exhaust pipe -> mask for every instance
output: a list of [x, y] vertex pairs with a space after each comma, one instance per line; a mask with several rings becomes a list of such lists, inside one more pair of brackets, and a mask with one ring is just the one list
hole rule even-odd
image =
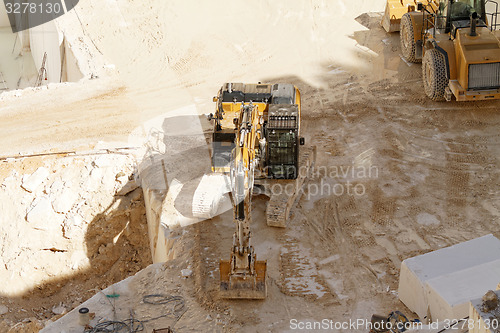
[[477, 20], [478, 16], [477, 12], [473, 12], [470, 16], [471, 20], [470, 27], [470, 36], [473, 37], [477, 36], [476, 30], [477, 24]]

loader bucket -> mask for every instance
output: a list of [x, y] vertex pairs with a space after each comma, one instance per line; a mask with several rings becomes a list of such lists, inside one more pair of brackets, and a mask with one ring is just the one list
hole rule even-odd
[[400, 30], [400, 24], [402, 16], [407, 12], [415, 9], [416, 3], [414, 0], [387, 0], [385, 12], [381, 23], [384, 29], [388, 32], [395, 32]]
[[231, 299], [265, 299], [267, 295], [266, 277], [267, 263], [266, 261], [255, 261], [255, 274], [231, 274], [231, 264], [229, 260], [220, 260], [220, 294], [222, 298]]

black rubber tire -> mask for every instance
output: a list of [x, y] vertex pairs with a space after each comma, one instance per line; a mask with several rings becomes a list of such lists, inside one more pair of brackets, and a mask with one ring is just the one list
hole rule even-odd
[[412, 19], [409, 13], [407, 13], [402, 16], [400, 26], [400, 45], [403, 56], [406, 61], [413, 63], [418, 63], [422, 60], [416, 58], [416, 42], [414, 38], [414, 31], [412, 23]]
[[444, 101], [445, 90], [448, 85], [449, 81], [446, 74], [445, 58], [440, 52], [435, 49], [431, 49], [426, 51], [423, 58], [422, 73], [423, 84], [426, 95], [433, 101]]

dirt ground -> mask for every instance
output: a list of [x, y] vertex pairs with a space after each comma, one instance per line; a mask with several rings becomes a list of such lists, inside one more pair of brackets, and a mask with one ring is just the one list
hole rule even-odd
[[[380, 55], [376, 57], [366, 55], [374, 71], [365, 73], [354, 72], [341, 67], [329, 66], [322, 77], [327, 88], [318, 89], [295, 77], [271, 78], [269, 82], [292, 82], [301, 89], [303, 100], [302, 126], [307, 143], [318, 147], [317, 171], [305, 186], [305, 192], [294, 209], [292, 221], [285, 231], [266, 227], [264, 215], [265, 199], [256, 200], [253, 231], [257, 257], [268, 260], [269, 296], [265, 302], [230, 302], [219, 299], [217, 293], [217, 260], [229, 256], [232, 232], [231, 213], [195, 226], [199, 239], [199, 258], [194, 258], [201, 275], [210, 279], [197, 281], [204, 292], [200, 296], [206, 304], [230, 309], [229, 331], [266, 331], [281, 332], [291, 329], [290, 320], [319, 321], [325, 318], [340, 322], [359, 319], [367, 320], [375, 313], [384, 315], [397, 309], [412, 317], [411, 313], [397, 298], [399, 268], [402, 260], [491, 233], [500, 237], [498, 193], [500, 189], [497, 168], [500, 149], [498, 102], [462, 103], [435, 103], [424, 97], [419, 64], [410, 65], [401, 60], [398, 35], [387, 35], [380, 26], [380, 14], [363, 14], [356, 19], [369, 29], [354, 34], [355, 41]], [[347, 193], [349, 181], [352, 185], [352, 194]]]
[[[9, 137], [2, 138], [7, 152], [71, 148], [77, 145], [92, 145], [101, 140], [131, 144], [128, 137], [133, 126], [189, 104], [195, 104], [200, 113], [212, 112], [211, 98], [224, 81], [290, 82], [298, 86], [302, 96], [302, 128], [307, 144], [317, 146], [317, 172], [308, 180], [286, 229], [273, 229], [265, 225], [265, 197], [255, 198], [253, 239], [258, 259], [268, 261], [268, 298], [264, 301], [225, 301], [218, 296], [218, 260], [228, 257], [234, 230], [229, 212], [211, 220], [188, 227], [179, 241], [189, 248], [179, 257], [192, 265], [193, 278], [185, 283], [201, 308], [221, 313], [225, 324], [219, 329], [230, 332], [291, 332], [290, 320], [308, 321], [369, 319], [373, 313], [385, 315], [396, 309], [413, 316], [398, 299], [397, 291], [400, 262], [407, 258], [491, 233], [500, 238], [499, 164], [500, 146], [498, 101], [468, 103], [436, 103], [427, 99], [423, 91], [420, 64], [408, 64], [401, 59], [398, 34], [387, 34], [380, 25], [384, 1], [351, 3], [335, 1], [335, 15], [343, 16], [341, 24], [317, 11], [306, 17], [316, 35], [298, 45], [287, 39], [274, 48], [271, 42], [257, 40], [247, 34], [248, 42], [232, 46], [233, 35], [248, 32], [239, 25], [231, 31], [224, 24], [194, 16], [207, 27], [214, 23], [218, 28], [208, 33], [215, 46], [188, 29], [185, 41], [175, 41], [170, 35], [179, 34], [182, 28], [175, 25], [193, 4], [175, 8], [165, 4], [157, 11], [127, 1], [118, 1], [122, 15], [129, 25], [121, 30], [105, 19], [105, 12], [95, 12], [94, 24], [87, 28], [104, 54], [116, 64], [119, 79], [95, 93], [88, 81], [84, 90], [85, 101], [72, 96], [65, 106], [50, 107], [26, 128], [35, 130], [36, 142], [14, 131], [27, 115], [18, 114], [12, 100], [4, 102], [9, 118], [0, 127], [8, 129]], [[47, 307], [72, 299], [71, 292], [88, 296], [110, 279], [81, 276], [76, 281], [40, 293], [34, 306], [28, 296], [22, 299], [2, 299], [7, 306], [10, 301], [24, 308]], [[283, 37], [296, 12], [282, 8], [275, 21]], [[89, 109], [96, 121], [90, 125], [79, 112], [74, 121], [70, 110]], [[80, 13], [84, 20], [98, 5], [88, 0]], [[261, 9], [277, 9], [266, 1], [259, 1]], [[190, 321], [184, 321], [181, 331], [190, 331]], [[111, 34], [98, 33], [103, 26], [110, 27]], [[50, 133], [60, 134], [53, 146]], [[273, 15], [269, 14], [265, 21], [273, 22]], [[165, 20], [166, 15], [176, 16], [171, 21]], [[223, 56], [230, 56], [222, 68]], [[131, 42], [120, 48], [125, 39]], [[144, 21], [144, 13], [152, 17]]]

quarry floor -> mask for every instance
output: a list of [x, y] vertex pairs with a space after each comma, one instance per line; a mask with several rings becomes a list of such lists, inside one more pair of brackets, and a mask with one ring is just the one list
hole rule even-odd
[[[399, 266], [404, 259], [491, 233], [500, 238], [500, 183], [498, 167], [500, 162], [499, 101], [435, 103], [427, 99], [423, 91], [420, 64], [407, 64], [400, 58], [398, 34], [387, 34], [379, 25], [385, 1], [337, 1], [340, 18], [323, 16], [312, 8], [301, 24], [292, 29], [286, 23], [294, 21], [296, 11], [283, 9], [274, 22], [272, 14], [265, 17], [284, 33], [290, 29], [292, 34], [307, 28], [298, 38], [309, 41], [293, 48], [295, 41], [284, 40], [274, 48], [255, 37], [266, 33], [262, 29], [251, 35], [240, 26], [230, 31], [220, 27], [205, 33], [207, 39], [197, 38], [196, 31], [187, 29], [185, 40], [175, 40], [167, 32], [178, 33], [184, 25], [175, 26], [194, 4], [160, 5], [159, 11], [118, 0], [121, 16], [128, 25], [119, 27], [119, 22], [105, 21], [105, 12], [96, 12], [94, 22], [87, 30], [101, 50], [116, 66], [117, 76], [83, 82], [81, 91], [75, 92], [72, 85], [47, 90], [36, 104], [25, 98], [10, 97], [2, 102], [1, 143], [3, 156], [14, 156], [19, 153], [54, 152], [85, 148], [139, 145], [131, 133], [148, 133], [146, 123], [193, 104], [200, 114], [212, 112], [211, 98], [224, 81], [290, 82], [299, 87], [302, 95], [302, 132], [308, 145], [317, 146], [317, 171], [307, 182], [286, 229], [272, 229], [265, 225], [265, 197], [255, 197], [253, 239], [258, 259], [268, 260], [268, 297], [264, 302], [221, 300], [218, 294], [217, 260], [228, 257], [234, 230], [229, 212], [210, 220], [187, 227], [177, 238], [177, 259], [158, 276], [150, 278], [156, 289], [181, 291], [192, 306], [175, 327], [180, 332], [203, 330], [204, 324], [216, 331], [239, 332], [284, 332], [291, 330], [290, 321], [369, 319], [375, 313], [384, 315], [396, 309], [411, 315], [397, 297]], [[138, 271], [149, 263], [143, 206], [138, 196], [133, 210], [137, 216], [137, 231], [121, 239], [127, 249], [121, 257], [112, 245], [109, 250], [93, 248], [96, 256], [88, 255], [100, 268], [70, 274], [68, 278], [49, 280], [20, 296], [1, 296], [0, 303], [8, 307], [8, 313], [0, 315], [0, 329], [15, 326], [10, 332], [35, 332], [54, 316], [53, 307], [62, 304], [69, 310], [85, 299], [101, 289]], [[0, 181], [5, 181], [15, 168], [20, 174], [31, 174], [46, 162], [44, 158], [27, 159], [1, 163]], [[108, 224], [116, 236], [128, 215], [120, 214]], [[95, 7], [90, 0], [83, 4], [80, 14], [85, 21]], [[230, 36], [246, 31], [246, 43], [232, 45]], [[180, 278], [179, 268], [189, 268], [194, 272], [189, 278]], [[260, 9], [276, 9], [269, 1], [259, 1]], [[172, 21], [161, 20], [173, 12], [177, 14]], [[217, 325], [206, 319], [208, 315], [219, 320]], [[153, 16], [152, 20], [144, 20], [145, 13]], [[129, 268], [131, 255], [137, 261]], [[315, 6], [325, 5], [320, 1], [312, 1]], [[26, 91], [24, 97], [32, 96], [35, 92]], [[101, 225], [98, 218], [89, 224]], [[96, 215], [106, 210], [96, 207]], [[59, 162], [48, 162], [48, 169]], [[143, 232], [145, 241], [136, 238]], [[31, 318], [32, 322], [16, 323]], [[108, 33], [99, 32], [105, 26]]]

